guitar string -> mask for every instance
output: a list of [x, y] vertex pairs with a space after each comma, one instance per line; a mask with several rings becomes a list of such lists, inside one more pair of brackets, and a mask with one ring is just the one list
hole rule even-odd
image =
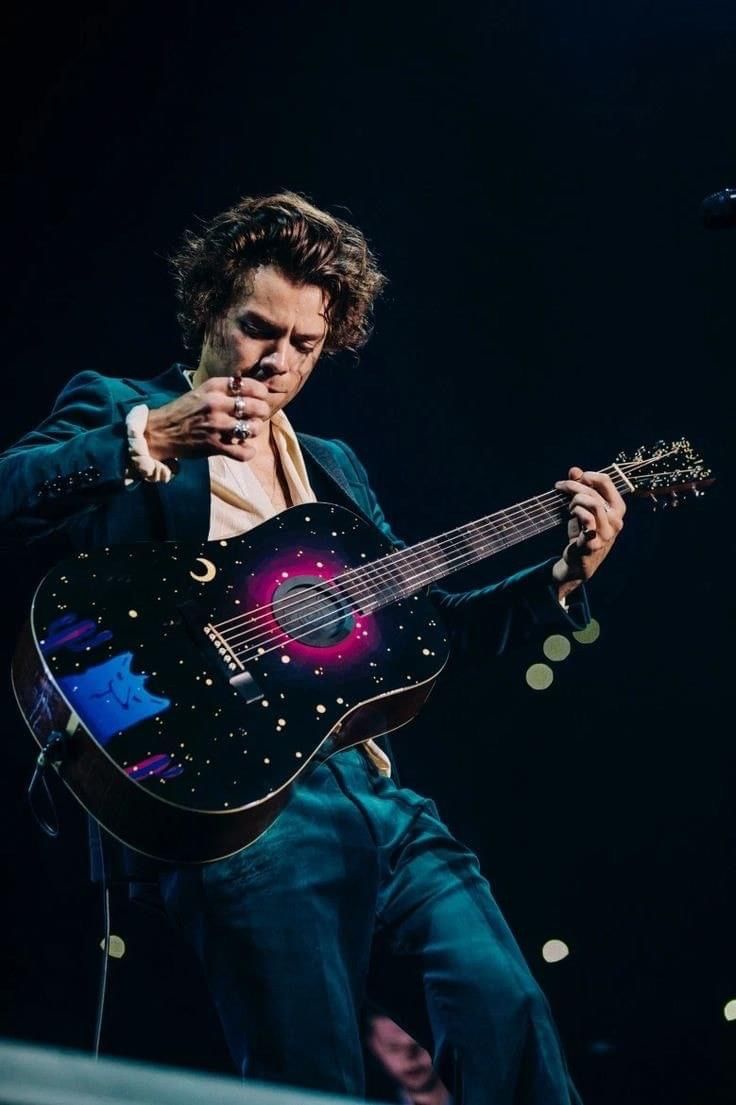
[[[371, 571], [376, 572], [376, 579], [387, 579], [394, 565], [399, 562], [400, 556], [407, 560], [415, 554], [418, 560], [424, 551], [432, 555], [433, 550], [424, 546], [439, 546], [443, 541], [446, 547], [451, 547], [448, 541], [456, 540], [455, 534], [462, 542], [473, 529], [501, 519], [504, 514], [508, 515], [510, 520], [513, 512], [526, 514], [523, 509], [524, 504], [534, 504], [544, 506], [544, 499], [565, 502], [564, 497], [557, 490], [526, 500], [514, 507], [502, 510], [471, 523], [465, 523], [437, 537], [429, 538], [409, 547], [385, 555], [370, 564], [360, 565], [345, 571], [338, 576], [315, 585], [308, 590], [323, 590], [327, 585], [341, 580], [349, 582], [352, 577], [361, 574], [369, 580]], [[247, 621], [251, 627], [256, 624], [255, 618], [259, 611], [268, 609], [262, 603], [247, 614], [237, 614], [212, 626], [217, 631], [224, 630], [223, 636], [231, 630], [224, 627], [235, 628], [235, 623], [242, 624]], [[634, 462], [624, 462], [616, 467], [634, 468], [651, 462], [651, 460]], [[285, 604], [281, 611], [289, 610], [295, 603], [307, 601], [307, 597], [303, 594], [294, 599], [291, 604]], [[629, 490], [624, 479], [624, 486], [617, 490], [625, 492]], [[691, 470], [679, 470], [681, 474], [691, 474]], [[617, 474], [614, 468], [614, 482]]]
[[[358, 565], [343, 572], [339, 578], [344, 578], [359, 573], [367, 573], [372, 569], [379, 569], [383, 567], [383, 560], [398, 554], [408, 554], [415, 553], [419, 555], [424, 551], [426, 546], [436, 545], [440, 541], [453, 540], [465, 530], [469, 530], [473, 527], [483, 525], [491, 520], [500, 520], [504, 514], [511, 516], [513, 512], [524, 514], [523, 505], [536, 503], [542, 507], [544, 499], [564, 501], [564, 497], [557, 491], [551, 491], [535, 497], [530, 498], [510, 508], [500, 510], [472, 522], [462, 524], [437, 536], [424, 539], [409, 547], [391, 551], [374, 561], [364, 565]], [[231, 623], [242, 620], [243, 615], [235, 615], [216, 624], [212, 627], [218, 630], [227, 626]]]
[[[438, 552], [442, 559], [456, 547], [467, 549], [468, 544], [483, 540], [501, 522], [516, 529], [512, 512], [525, 523], [535, 525], [538, 518], [546, 516], [554, 519], [555, 524], [561, 520], [559, 510], [550, 511], [550, 506], [561, 507], [567, 500], [558, 490], [525, 501], [506, 511], [500, 511], [472, 523], [466, 523], [436, 538], [430, 538], [408, 548], [391, 553], [369, 564], [356, 566], [331, 579], [310, 587], [308, 595], [303, 594], [281, 608], [280, 613], [295, 613], [300, 605], [303, 613], [321, 606], [321, 601], [314, 602], [313, 598], [321, 599], [321, 595], [311, 593], [326, 591], [330, 585], [339, 589], [341, 596], [348, 599], [354, 597], [358, 589], [367, 590], [372, 585], [392, 582], [400, 569], [408, 565], [412, 570], [427, 563], [427, 555], [431, 567], [438, 566]], [[272, 618], [271, 610], [261, 605], [245, 615], [238, 615], [212, 626], [227, 644], [244, 633], [257, 629], [260, 622], [267, 622]], [[528, 503], [533, 515], [523, 507]], [[245, 628], [239, 633], [235, 631], [241, 626]]]
[[[312, 633], [340, 623], [348, 617], [360, 617], [360, 611], [349, 608], [341, 611], [335, 616], [331, 610], [322, 615], [318, 614], [310, 621], [301, 622], [288, 632], [281, 630], [274, 634], [267, 634], [262, 640], [268, 643], [268, 647], [260, 646], [257, 641], [242, 642], [239, 647], [229, 649], [235, 659], [241, 659], [249, 654], [251, 659], [259, 658], [271, 652], [282, 648], [293, 642], [298, 642]], [[406, 582], [411, 583], [411, 589], [408, 593], [381, 597], [362, 617], [368, 616], [386, 603], [409, 597], [422, 589], [424, 583], [421, 578], [423, 574], [428, 577], [427, 582], [431, 582], [432, 573], [424, 571]], [[492, 548], [478, 559], [516, 543], [510, 540]], [[533, 528], [529, 535], [537, 534], [542, 531]], [[454, 568], [450, 567], [447, 574], [451, 574]]]
[[[469, 535], [440, 542], [435, 539], [435, 547], [417, 552], [415, 546], [410, 549], [401, 549], [367, 565], [346, 571], [335, 577], [308, 588], [308, 593], [281, 607], [278, 614], [288, 613], [293, 617], [319, 611], [330, 598], [352, 601], [371, 599], [371, 591], [391, 586], [407, 586], [415, 577], [406, 570], [416, 574], [418, 570], [430, 573], [441, 566], [445, 575], [451, 573], [458, 558], [450, 555], [455, 549], [460, 550], [459, 558], [470, 555], [472, 563], [476, 552], [481, 551], [481, 559], [486, 553], [476, 547], [497, 527], [498, 523], [474, 523], [474, 529]], [[232, 647], [239, 638], [250, 635], [249, 645], [260, 644], [257, 634], [261, 629], [265, 630], [273, 615], [270, 608], [259, 607], [261, 614], [244, 618], [219, 635], [226, 644]], [[536, 509], [536, 518], [530, 518], [528, 512], [523, 516], [521, 526], [505, 521], [504, 526], [506, 532], [522, 533], [525, 537], [536, 531], [537, 518], [549, 518], [556, 525], [560, 518], [546, 509]], [[239, 647], [246, 643], [240, 639]], [[301, 628], [302, 622], [294, 628]]]
[[[337, 576], [308, 588], [309, 593], [280, 608], [280, 613], [308, 613], [310, 609], [318, 609], [324, 602], [325, 592], [331, 588], [337, 597], [354, 598], [361, 594], [366, 598], [372, 588], [409, 581], [414, 577], [406, 574], [407, 569], [414, 571], [425, 566], [430, 569], [454, 563], [448, 556], [456, 549], [468, 553], [478, 551], [473, 547], [487, 537], [488, 533], [502, 524], [506, 530], [517, 531], [518, 525], [505, 521], [501, 523], [478, 520], [467, 534], [446, 540], [433, 539], [435, 547], [418, 550], [416, 546], [396, 550], [375, 561], [344, 572]], [[240, 623], [220, 634], [223, 640], [231, 642], [257, 628], [259, 620], [246, 617], [247, 624]], [[554, 518], [555, 523], [559, 520], [558, 513], [553, 514], [547, 509], [537, 512], [537, 516]], [[532, 527], [537, 523], [526, 511], [521, 520], [523, 524], [531, 523]], [[266, 613], [265, 620], [269, 620], [270, 614]]]
[[[469, 560], [467, 554], [467, 536], [469, 532], [472, 543], [484, 539], [499, 517], [505, 514], [510, 525], [512, 511], [531, 524], [531, 532], [542, 532], [536, 529], [538, 519], [546, 514], [555, 525], [565, 517], [559, 510], [551, 514], [547, 504], [553, 501], [558, 507], [567, 501], [561, 493], [555, 491], [526, 501], [507, 511], [502, 511], [490, 516], [482, 523], [468, 523], [437, 538], [432, 538], [382, 559], [391, 562], [384, 564], [379, 560], [370, 565], [359, 566], [308, 590], [324, 592], [330, 586], [338, 590], [341, 599], [350, 601], [358, 599], [360, 589], [364, 591], [377, 584], [394, 584], [396, 565], [400, 563], [402, 569], [408, 561], [415, 570], [422, 567], [422, 556], [417, 554], [421, 545], [434, 545], [434, 549], [421, 550], [430, 555], [429, 568], [430, 575], [439, 564], [435, 554], [438, 550], [443, 554], [452, 551], [453, 546], [462, 545], [463, 552], [451, 560], [441, 554], [443, 575], [451, 574], [463, 559], [468, 563], [472, 563], [509, 544], [506, 540], [481, 550], [472, 549]], [[234, 653], [231, 643], [244, 633], [256, 631], [274, 616], [269, 609], [257, 618], [258, 607], [248, 615], [240, 616], [218, 624], [215, 629], [233, 622], [247, 623], [246, 629], [239, 633], [232, 634], [231, 630], [238, 627], [234, 625], [220, 636]], [[321, 601], [314, 602], [311, 594], [306, 597], [304, 595], [283, 607], [281, 613], [290, 609], [292, 613], [306, 614], [319, 609]], [[262, 638], [253, 637], [249, 640], [240, 642], [238, 655], [242, 655], [251, 648], [257, 647], [261, 640], [272, 639], [270, 632]], [[399, 585], [412, 584], [412, 593], [422, 587], [415, 582], [428, 573], [426, 567], [424, 572], [420, 571], [412, 577], [399, 579]], [[624, 467], [630, 469], [648, 464], [650, 459], [636, 462], [622, 462]], [[530, 534], [530, 526], [526, 525], [524, 530], [517, 526], [515, 531], [523, 537]], [[293, 628], [298, 632], [315, 627], [303, 622]], [[691, 470], [674, 470], [676, 474], [693, 475]], [[530, 505], [533, 517], [524, 508], [524, 503]], [[625, 492], [629, 490], [624, 479], [624, 486], [618, 489]], [[295, 639], [293, 634], [282, 634], [287, 638]], [[453, 538], [454, 533], [460, 535], [460, 541]], [[344, 613], [337, 620], [342, 620]]]
[[[310, 586], [292, 600], [280, 607], [280, 614], [306, 614], [321, 607], [331, 596], [349, 600], [361, 595], [365, 600], [372, 590], [407, 578], [407, 570], [414, 571], [424, 566], [437, 567], [455, 547], [466, 549], [482, 541], [494, 527], [494, 522], [475, 523], [475, 528], [467, 534], [440, 542], [435, 539], [433, 548], [426, 547], [395, 550], [368, 564], [349, 569], [332, 578]], [[233, 618], [225, 628], [218, 625], [213, 627], [227, 644], [247, 634], [256, 633], [272, 619], [271, 605], [261, 605], [248, 614]], [[507, 530], [517, 528], [508, 521], [502, 523]], [[549, 511], [538, 511], [540, 515], [549, 515]]]
[[[541, 515], [550, 513], [545, 501], [551, 506], [564, 504], [565, 498], [559, 491], [552, 491], [470, 523], [465, 523], [437, 537], [429, 538], [407, 548], [391, 552], [373, 562], [346, 570], [338, 576], [315, 585], [309, 591], [324, 591], [328, 584], [340, 584], [344, 593], [349, 593], [350, 584], [360, 583], [365, 579], [368, 585], [375, 582], [386, 582], [391, 579], [396, 565], [401, 567], [407, 562], [421, 564], [424, 556], [436, 557], [437, 552], [451, 551], [454, 545], [467, 543], [467, 538], [474, 540], [482, 538], [489, 528], [502, 522], [514, 526], [514, 514], [527, 521], [530, 513], [523, 507], [528, 503], [534, 511]], [[250, 629], [257, 624], [256, 616], [260, 610], [271, 611], [262, 604], [247, 614], [239, 614], [211, 626], [225, 639], [229, 638], [232, 630], [247, 622]], [[293, 609], [295, 605], [310, 601], [312, 596], [302, 595], [282, 607], [282, 613]]]
[[[472, 548], [472, 553], [469, 557], [466, 552], [467, 542], [462, 541], [463, 552], [458, 556], [449, 560], [444, 556], [442, 577], [451, 574], [458, 568], [477, 561], [486, 557], [501, 548], [506, 547], [531, 534], [528, 526], [523, 531], [517, 527], [517, 533], [521, 534], [514, 541], [508, 542], [503, 533], [501, 541], [480, 550]], [[261, 626], [265, 629], [265, 622], [274, 617], [270, 610], [264, 619], [263, 615], [258, 619], [251, 617], [249, 627], [240, 633], [233, 634], [229, 633], [226, 642], [235, 655], [242, 656], [251, 648], [258, 648], [262, 641], [273, 640], [271, 626], [261, 638], [251, 636], [249, 640], [241, 641], [236, 649], [232, 643], [244, 633], [252, 632], [255, 627], [256, 634]], [[357, 601], [359, 606], [366, 607], [365, 601], [360, 602], [360, 592], [362, 580], [366, 579], [370, 588], [381, 577], [375, 572], [370, 576], [366, 570], [367, 566], [363, 566], [342, 575], [338, 580], [345, 580], [349, 574], [360, 573], [360, 579], [353, 579], [353, 587], [349, 588], [343, 583], [338, 589], [338, 594], [342, 600]], [[289, 633], [283, 633], [276, 639], [280, 641], [288, 641], [288, 639], [299, 639], [299, 634], [304, 635], [304, 630], [308, 632], [317, 627], [317, 622], [310, 623], [302, 621], [291, 628]], [[429, 569], [403, 580], [404, 586], [407, 582], [412, 584], [410, 594], [420, 589], [423, 584], [417, 582], [422, 575], [433, 574], [438, 562], [432, 555], [429, 564]], [[319, 610], [321, 603], [311, 602], [311, 595], [309, 601], [302, 600], [301, 612], [305, 614]], [[391, 569], [402, 553], [413, 553], [416, 548], [416, 545], [408, 550], [402, 550], [391, 558], [391, 564], [384, 567], [387, 569]], [[487, 533], [489, 525], [485, 525], [481, 528], [476, 526], [476, 532], [472, 535], [476, 541]], [[328, 617], [327, 623], [323, 620], [319, 623], [321, 627], [334, 623], [343, 619], [347, 615], [343, 612], [336, 618]], [[390, 584], [395, 592], [394, 576], [390, 572], [387, 576], [385, 572], [380, 582]], [[692, 478], [693, 470], [675, 470], [670, 474], [685, 475]], [[421, 568], [422, 562], [420, 558], [412, 557], [412, 568]], [[404, 597], [399, 589], [398, 593], [390, 594], [389, 602]], [[557, 513], [552, 519], [552, 523], [556, 524], [564, 518], [564, 514]], [[532, 533], [543, 532], [536, 529], [537, 519], [531, 518]], [[552, 497], [557, 497], [558, 503], [565, 503], [565, 498], [558, 493], [552, 493]], [[448, 551], [452, 549], [452, 542], [445, 541], [443, 551]], [[627, 467], [635, 467], [649, 462], [643, 461], [637, 463], [628, 462]], [[327, 581], [319, 588], [324, 592], [327, 588], [328, 583], [334, 583], [334, 581]], [[380, 604], [385, 605], [386, 596], [380, 596]], [[543, 501], [541, 497], [536, 500], [537, 507]], [[629, 491], [629, 487], [625, 485], [622, 489], [625, 493]], [[318, 615], [319, 619], [324, 619], [324, 612]], [[536, 514], [538, 518], [541, 512], [537, 509]], [[292, 614], [297, 608], [292, 605]], [[665, 473], [659, 473], [661, 478]], [[524, 512], [527, 518], [529, 512]], [[490, 516], [491, 522], [495, 516]], [[542, 529], [550, 528], [545, 525]], [[354, 587], [357, 582], [358, 590]], [[546, 514], [551, 517], [547, 509]], [[280, 643], [275, 647], [282, 647]], [[401, 586], [402, 581], [400, 577], [399, 581]], [[549, 494], [544, 498], [549, 499]], [[363, 586], [363, 592], [367, 588]], [[365, 593], [361, 597], [365, 599]]]
[[[317, 616], [316, 620], [299, 623], [288, 632], [282, 631], [275, 635], [270, 632], [260, 640], [268, 641], [271, 646], [267, 649], [259, 647], [258, 637], [242, 643], [236, 648], [230, 648], [232, 655], [238, 659], [255, 649], [254, 655], [262, 656], [291, 641], [297, 640], [319, 628], [326, 628], [343, 620], [348, 616], [356, 616], [360, 611], [344, 610], [334, 617], [332, 611], [327, 612], [327, 620], [324, 613]], [[535, 522], [523, 528], [518, 526], [513, 532], [512, 540], [508, 539], [508, 533], [500, 535], [500, 540], [488, 544], [481, 552], [470, 559], [464, 554], [459, 554], [454, 561], [446, 561], [443, 567], [443, 575], [452, 574], [457, 568], [482, 559], [503, 548], [509, 547], [525, 537], [538, 533], [559, 523], [560, 519], [547, 513], [549, 523], [540, 529]], [[429, 567], [403, 581], [404, 585], [409, 584], [411, 588], [406, 595], [390, 595], [387, 601], [394, 601], [403, 597], [408, 597], [421, 589], [425, 582], [421, 576], [432, 576], [436, 566], [434, 562]], [[386, 596], [380, 596], [379, 606], [385, 604]], [[356, 595], [351, 597], [355, 600], [360, 597]]]
[[[256, 654], [260, 656], [279, 649], [290, 640], [297, 640], [318, 628], [326, 628], [343, 620], [347, 613], [343, 612], [337, 617], [328, 617], [327, 621], [317, 621], [310, 623], [304, 623], [296, 627], [297, 632], [281, 633], [274, 637], [269, 634], [266, 639], [278, 642], [267, 649], [260, 648]], [[505, 534], [501, 538], [489, 551], [485, 550], [478, 556], [474, 556], [471, 561], [465, 560], [465, 565], [485, 558], [493, 552], [512, 545], [522, 538], [515, 537], [511, 542], [507, 539], [509, 535]], [[391, 595], [387, 601], [392, 602], [401, 597], [407, 597], [411, 594], [421, 589], [424, 584], [416, 584], [422, 574], [427, 575], [427, 571], [414, 577], [412, 589], [406, 596], [398, 595]], [[234, 656], [245, 656], [254, 646], [252, 642], [238, 651], [231, 650]], [[457, 569], [446, 564], [444, 575], [450, 574]], [[692, 470], [679, 470], [678, 474], [686, 474], [692, 477]], [[550, 526], [546, 525], [541, 529], [533, 528], [531, 533], [539, 533]], [[558, 519], [552, 518], [550, 525], [558, 524]], [[627, 486], [622, 489], [626, 493], [631, 489]], [[434, 568], [434, 563], [429, 571], [430, 577]], [[381, 601], [380, 605], [385, 605], [385, 601]], [[456, 559], [463, 560], [462, 556]]]
[[[253, 649], [256, 653], [261, 646], [278, 642], [278, 647], [292, 639], [299, 639], [310, 632], [342, 620], [353, 605], [368, 615], [376, 605], [408, 596], [436, 578], [442, 578], [465, 566], [483, 559], [499, 550], [560, 523], [565, 517], [560, 508], [553, 513], [545, 508], [525, 512], [521, 523], [512, 527], [507, 523], [501, 532], [492, 521], [476, 529], [469, 550], [467, 542], [444, 542], [441, 560], [435, 554], [424, 559], [413, 557], [408, 566], [413, 574], [389, 572], [382, 575], [362, 573], [348, 585], [344, 580], [321, 590], [328, 591], [327, 600], [337, 598], [342, 606], [336, 618], [334, 608], [325, 610], [325, 600], [304, 602], [291, 608], [291, 616], [302, 619], [274, 636], [272, 610], [239, 632], [220, 636], [226, 648], [237, 659]], [[556, 505], [561, 507], [566, 500], [560, 495]], [[407, 566], [405, 557], [401, 568]]]
[[[241, 642], [241, 648], [230, 650], [235, 657], [241, 658], [256, 647], [253, 657], [265, 655], [280, 648], [290, 641], [296, 641], [318, 628], [326, 628], [343, 620], [346, 616], [357, 615], [359, 611], [343, 611], [336, 617], [328, 616], [327, 620], [309, 622], [298, 624], [293, 632], [282, 632], [275, 636], [269, 632], [263, 639], [270, 642], [277, 641], [269, 649], [257, 648], [258, 641]], [[466, 557], [462, 566], [481, 560], [501, 549], [509, 547], [522, 539], [516, 536], [510, 542], [507, 533], [501, 535], [501, 540], [489, 546], [469, 561]], [[410, 597], [424, 586], [424, 582], [417, 583], [422, 574], [431, 576], [435, 566], [433, 561], [429, 569], [403, 582], [412, 584], [412, 589], [407, 595], [390, 595], [388, 602], [396, 601], [400, 598]], [[553, 525], [558, 524], [558, 519], [551, 517], [550, 524], [539, 529], [534, 525], [525, 531], [522, 536], [539, 533]], [[443, 565], [445, 575], [451, 574], [456, 568], [451, 560]], [[680, 470], [669, 474], [692, 476], [691, 470]], [[515, 535], [522, 533], [521, 528], [516, 528]], [[378, 605], [385, 605], [385, 595]], [[629, 487], [623, 487], [624, 493], [628, 493]], [[463, 560], [462, 554], [455, 561]]]

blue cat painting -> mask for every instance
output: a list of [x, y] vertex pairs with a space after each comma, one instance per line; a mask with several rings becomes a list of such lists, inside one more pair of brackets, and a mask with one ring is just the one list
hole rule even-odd
[[85, 725], [101, 744], [107, 743], [114, 735], [166, 710], [172, 705], [169, 699], [151, 694], [145, 686], [148, 675], [134, 673], [131, 669], [134, 654], [128, 650], [77, 675], [63, 677], [58, 680], [59, 686]]

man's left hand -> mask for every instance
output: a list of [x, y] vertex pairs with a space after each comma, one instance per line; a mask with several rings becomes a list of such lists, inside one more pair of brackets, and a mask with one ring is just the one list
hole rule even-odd
[[569, 479], [556, 482], [555, 487], [571, 496], [569, 506], [571, 517], [568, 526], [569, 542], [560, 559], [553, 567], [553, 578], [558, 585], [558, 595], [560, 600], [583, 582], [591, 578], [610, 551], [622, 528], [626, 505], [609, 477], [599, 472], [586, 471], [574, 466], [569, 472]]

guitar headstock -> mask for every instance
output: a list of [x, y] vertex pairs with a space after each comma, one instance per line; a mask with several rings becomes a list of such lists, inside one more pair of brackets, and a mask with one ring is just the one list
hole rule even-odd
[[633, 494], [647, 497], [658, 503], [677, 505], [681, 495], [691, 493], [698, 498], [714, 481], [709, 470], [687, 439], [683, 438], [670, 443], [659, 442], [651, 448], [640, 447], [630, 457], [623, 453], [619, 454], [613, 467], [621, 479], [613, 481], [620, 484], [625, 481], [627, 490]]

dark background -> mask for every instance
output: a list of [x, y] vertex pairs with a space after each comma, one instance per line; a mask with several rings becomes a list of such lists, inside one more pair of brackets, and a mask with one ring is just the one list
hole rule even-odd
[[[414, 540], [551, 486], [571, 464], [605, 466], [619, 450], [686, 434], [703, 453], [720, 481], [707, 497], [675, 513], [632, 508], [616, 552], [590, 589], [601, 640], [574, 649], [545, 693], [526, 688], [525, 667], [541, 658], [541, 643], [501, 662], [457, 661], [414, 729], [395, 741], [405, 782], [432, 793], [455, 832], [474, 846], [537, 977], [551, 998], [576, 1079], [588, 1105], [723, 1105], [734, 1102], [736, 1023], [726, 1023], [722, 1007], [735, 996], [733, 807], [731, 449], [736, 231], [706, 232], [698, 219], [702, 196], [736, 182], [736, 8], [716, 0], [450, 4], [206, 4], [191, 0], [174, 5], [18, 6], [5, 16], [6, 191], [2, 251], [8, 278], [2, 388], [3, 445], [38, 422], [69, 375], [90, 368], [113, 374], [153, 376], [181, 354], [165, 257], [194, 216], [210, 216], [243, 194], [293, 187], [363, 227], [391, 278], [373, 340], [359, 358], [324, 363], [292, 411], [299, 428], [348, 439], [367, 463], [392, 524]], [[63, 834], [55, 844], [36, 831], [24, 801], [33, 748], [7, 691], [4, 782], [4, 1034], [86, 1049], [92, 1040], [101, 930], [99, 896], [86, 882], [82, 816], [60, 793]], [[196, 968], [161, 920], [115, 896], [113, 924], [129, 950], [112, 968], [104, 1051], [226, 1070], [228, 1059]], [[40, 568], [28, 549], [3, 555], [7, 659]], [[557, 551], [561, 534], [485, 567], [482, 580]], [[543, 963], [540, 945], [552, 936], [566, 940], [572, 954], [557, 966]]]

